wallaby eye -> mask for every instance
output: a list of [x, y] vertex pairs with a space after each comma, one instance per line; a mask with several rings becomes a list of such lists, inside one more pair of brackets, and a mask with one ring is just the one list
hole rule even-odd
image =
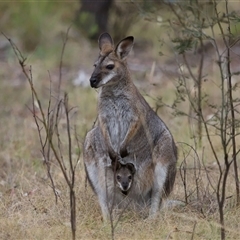
[[132, 180], [132, 176], [131, 175], [127, 177], [129, 178], [127, 179]]
[[95, 63], [93, 65], [96, 69], [97, 64]]
[[120, 181], [121, 179], [120, 175], [117, 175], [117, 180]]
[[114, 64], [110, 64], [106, 66], [106, 69], [111, 70], [114, 68]]

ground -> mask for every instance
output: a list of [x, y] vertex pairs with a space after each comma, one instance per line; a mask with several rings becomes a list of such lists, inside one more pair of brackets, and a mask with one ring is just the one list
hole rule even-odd
[[[0, 183], [0, 239], [71, 239], [69, 200], [69, 190], [55, 157], [51, 155], [51, 173], [58, 196], [56, 200], [43, 158], [37, 128], [33, 116], [32, 96], [30, 86], [8, 41], [2, 36], [3, 47], [0, 46]], [[146, 220], [140, 213], [125, 211], [119, 220], [120, 213], [116, 213], [114, 222], [118, 223], [114, 232], [115, 239], [220, 239], [218, 207], [215, 194], [209, 183], [208, 173], [214, 183], [219, 175], [217, 166], [205, 135], [203, 136], [202, 147], [196, 148], [195, 141], [192, 137], [192, 132], [196, 132], [194, 122], [189, 125], [189, 118], [181, 115], [174, 115], [174, 110], [170, 107], [176, 97], [176, 88], [180, 66], [173, 64], [175, 57], [159, 57], [160, 47], [156, 46], [157, 39], [152, 43], [148, 38], [142, 39], [138, 38], [142, 30], [136, 30], [136, 44], [128, 61], [133, 80], [152, 107], [157, 110], [158, 114], [166, 123], [173, 135], [179, 149], [178, 170], [175, 187], [169, 199], [178, 200], [187, 204], [181, 205], [171, 209], [162, 210], [156, 220]], [[82, 144], [86, 133], [92, 126], [96, 118], [97, 92], [88, 86], [88, 79], [92, 71], [92, 66], [98, 55], [98, 47], [76, 32], [74, 26], [70, 31], [62, 62], [62, 78], [61, 93], [67, 92], [69, 97], [69, 106], [73, 108], [70, 117], [72, 126], [76, 127], [79, 145], [75, 144], [72, 149], [73, 161], [77, 159], [78, 153], [82, 154]], [[76, 233], [77, 239], [111, 239], [112, 233], [110, 225], [103, 223], [97, 199], [86, 181], [81, 154], [77, 165], [75, 186], [77, 209], [76, 213], [77, 223]], [[59, 79], [59, 66], [63, 42], [58, 40], [55, 45], [53, 39], [47, 48], [38, 47], [31, 53], [23, 50], [22, 54], [27, 57], [26, 64], [27, 73], [31, 66], [33, 83], [46, 114], [49, 100], [50, 82], [52, 86], [51, 95], [56, 96], [56, 90]], [[240, 232], [240, 209], [235, 207], [234, 182], [233, 172], [231, 168], [228, 180], [226, 205], [224, 209], [226, 229], [227, 239], [238, 239]], [[216, 100], [219, 96], [214, 84], [217, 80], [216, 68], [212, 59], [212, 64], [208, 64], [210, 72], [204, 84], [205, 90]], [[59, 122], [64, 160], [68, 159], [67, 151], [68, 145], [66, 131], [66, 118]], [[213, 137], [215, 146], [221, 153], [221, 146], [219, 138]], [[68, 25], [59, 26], [62, 37], [55, 38], [64, 38]], [[189, 109], [189, 104], [183, 101], [179, 106], [183, 109]], [[204, 112], [205, 116], [211, 115], [211, 109], [205, 107]], [[36, 115], [40, 117], [38, 105], [35, 101]], [[21, 48], [21, 41], [16, 40], [16, 44]], [[190, 149], [188, 145], [192, 145], [196, 152]], [[7, 36], [15, 41], [14, 35]], [[193, 55], [189, 54], [189, 58], [193, 60]], [[207, 168], [203, 168], [202, 160]]]

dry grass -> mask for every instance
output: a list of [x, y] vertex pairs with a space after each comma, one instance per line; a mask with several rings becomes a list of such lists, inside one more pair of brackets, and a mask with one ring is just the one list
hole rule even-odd
[[[15, 58], [10, 57], [0, 64], [5, 67], [0, 68], [0, 191], [0, 239], [27, 239], [31, 240], [44, 239], [71, 239], [71, 233], [68, 189], [58, 165], [53, 160], [52, 167], [52, 174], [59, 196], [57, 205], [42, 159], [37, 131], [32, 115], [26, 106], [31, 107], [31, 91], [21, 72]], [[125, 212], [117, 225], [114, 239], [220, 239], [220, 235], [216, 197], [212, 192], [206, 173], [202, 168], [198, 183], [200, 197], [197, 199], [194, 169], [197, 157], [192, 151], [188, 154], [189, 148], [179, 142], [184, 142], [194, 146], [194, 142], [189, 131], [188, 119], [185, 117], [172, 115], [172, 110], [166, 107], [161, 107], [158, 112], [161, 117], [167, 124], [178, 144], [179, 150], [179, 157], [178, 168], [185, 157], [187, 165], [187, 189], [189, 196], [189, 205], [175, 207], [174, 209], [164, 210], [159, 214], [159, 218], [153, 221], [146, 220], [140, 214], [133, 212]], [[69, 102], [72, 107], [76, 107], [76, 114], [72, 114], [72, 122], [76, 125], [81, 143], [87, 131], [91, 128], [96, 116], [96, 98], [97, 94], [93, 89], [72, 86], [72, 80], [76, 75], [79, 67], [91, 73], [91, 65], [94, 61], [98, 51], [97, 48], [93, 48], [85, 39], [80, 38], [78, 43], [71, 35], [66, 51], [62, 89], [69, 93]], [[103, 225], [100, 209], [96, 198], [89, 186], [85, 189], [85, 176], [82, 159], [79, 164], [76, 178], [77, 216], [77, 239], [111, 239], [110, 225]], [[45, 110], [49, 97], [49, 70], [53, 84], [57, 85], [58, 75], [58, 64], [61, 48], [59, 43], [52, 48], [57, 48], [57, 54], [52, 50], [57, 56], [50, 58], [40, 58], [38, 52], [33, 52], [29, 57], [27, 63], [33, 65], [33, 80]], [[228, 181], [227, 194], [228, 199], [225, 209], [225, 220], [227, 232], [227, 239], [239, 239], [240, 231], [240, 209], [235, 207], [234, 196], [234, 182], [233, 173], [230, 172]], [[171, 105], [175, 97], [175, 77], [164, 79], [157, 76], [155, 80], [159, 81], [157, 85], [152, 85], [148, 82], [136, 81], [142, 92], [146, 92], [153, 97], [162, 97], [165, 103]], [[218, 175], [218, 171], [211, 151], [205, 137], [203, 137], [203, 148], [197, 150], [198, 158], [204, 160], [212, 180], [216, 182]], [[185, 201], [183, 184], [181, 178], [179, 169], [174, 190], [170, 198]], [[214, 73], [205, 85], [208, 92], [215, 100], [219, 98], [219, 91], [212, 87], [217, 80], [218, 75]], [[137, 61], [146, 63], [147, 71], [140, 74], [142, 78], [149, 76], [152, 63], [156, 60], [159, 65], [158, 59], [152, 59], [152, 54], [143, 52], [144, 58]], [[218, 137], [213, 137], [214, 144], [220, 155], [221, 147]], [[154, 107], [156, 103], [152, 98], [146, 96], [147, 101]], [[183, 101], [180, 106], [185, 110], [189, 108], [188, 103]], [[66, 135], [62, 136], [63, 143], [67, 144]], [[158, 52], [155, 47], [149, 51]], [[133, 72], [134, 79], [139, 73]], [[204, 111], [208, 114], [209, 109], [205, 107]], [[118, 219], [118, 213], [114, 218]], [[133, 56], [132, 62], [136, 61]], [[65, 150], [68, 145], [64, 145]]]
[[[57, 204], [48, 178], [42, 160], [37, 132], [31, 113], [25, 105], [31, 106], [31, 97], [28, 85], [25, 83], [15, 89], [4, 81], [0, 84], [2, 90], [1, 99], [4, 103], [1, 107], [0, 162], [0, 174], [1, 178], [0, 187], [0, 239], [70, 239], [71, 235], [69, 205], [68, 190], [58, 166], [53, 164], [52, 173], [60, 197]], [[205, 173], [201, 171], [201, 179], [199, 183], [202, 198], [197, 201], [195, 192], [196, 186], [194, 181], [195, 177], [193, 171], [189, 170], [187, 174], [188, 191], [194, 193], [189, 197], [190, 205], [179, 207], [161, 212], [158, 219], [154, 221], [148, 221], [138, 214], [133, 212], [124, 213], [115, 231], [115, 239], [219, 239], [218, 213], [216, 209], [216, 198], [207, 191], [208, 181]], [[85, 189], [85, 176], [82, 160], [78, 166], [76, 191], [77, 201], [77, 239], [111, 239], [111, 226], [103, 224], [97, 200], [89, 186]], [[76, 88], [65, 82], [64, 87], [69, 94], [69, 101], [72, 106], [77, 106], [77, 114], [74, 120], [79, 134], [82, 140], [87, 130], [91, 128], [96, 115], [96, 93], [92, 89], [80, 87]], [[163, 118], [168, 124], [177, 142], [184, 142], [193, 143], [189, 136], [189, 130], [187, 126], [187, 119], [183, 117], [173, 117], [167, 108], [160, 111]], [[240, 226], [239, 224], [240, 210], [235, 208], [234, 203], [227, 208], [225, 213], [228, 239], [238, 239]], [[152, 89], [150, 94], [158, 96], [162, 95], [167, 102], [174, 98], [174, 85], [170, 82], [161, 87]], [[183, 184], [178, 173], [175, 189], [171, 197], [173, 199], [184, 200]], [[217, 170], [212, 159], [212, 155], [204, 141], [206, 163], [209, 167], [213, 177], [217, 177]], [[41, 84], [35, 86], [40, 93], [43, 104], [47, 105], [48, 87], [49, 82], [46, 78]], [[189, 168], [194, 166], [195, 155], [191, 152], [186, 159]], [[230, 193], [234, 191], [234, 182], [231, 176], [228, 184]], [[178, 143], [180, 153], [179, 166], [183, 158], [183, 144]], [[148, 99], [152, 103], [154, 108], [154, 100]], [[200, 213], [202, 208], [205, 213]], [[200, 157], [202, 152], [199, 150]]]
[[[1, 200], [0, 229], [0, 239], [70, 239], [71, 235], [69, 218], [68, 201], [68, 196], [67, 189], [62, 178], [54, 177], [58, 184], [58, 188], [60, 192], [61, 199], [56, 205], [51, 189], [48, 185], [48, 181], [42, 179], [33, 174], [30, 179], [23, 175], [19, 180], [21, 183], [19, 187], [4, 193]], [[150, 221], [143, 219], [133, 212], [126, 212], [123, 216], [118, 225], [115, 232], [116, 239], [191, 239], [192, 235], [196, 239], [219, 239], [219, 233], [217, 221], [217, 213], [210, 214], [205, 218], [197, 211], [192, 207], [188, 206], [162, 212], [158, 219], [154, 221]], [[77, 239], [110, 239], [110, 225], [103, 225], [101, 218], [101, 214], [95, 197], [89, 189], [85, 190], [83, 185], [84, 179], [80, 177], [77, 189]], [[238, 239], [239, 233], [239, 210], [230, 210], [226, 215], [228, 239]], [[177, 180], [176, 188], [182, 188], [181, 184]], [[84, 176], [82, 169], [79, 171]]]

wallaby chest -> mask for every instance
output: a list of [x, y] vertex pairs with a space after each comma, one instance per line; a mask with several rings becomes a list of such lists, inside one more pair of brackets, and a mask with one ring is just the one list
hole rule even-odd
[[136, 113], [135, 113], [130, 100], [125, 96], [123, 95], [117, 95], [119, 96], [106, 97], [102, 97], [99, 106], [99, 115], [100, 121], [104, 122], [106, 124], [109, 134], [112, 143], [115, 148], [118, 148], [126, 135], [127, 132], [129, 128], [130, 123], [136, 118]]

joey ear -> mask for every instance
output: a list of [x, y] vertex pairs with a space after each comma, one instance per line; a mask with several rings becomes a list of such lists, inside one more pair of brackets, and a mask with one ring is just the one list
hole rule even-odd
[[109, 49], [113, 50], [113, 41], [111, 36], [106, 32], [102, 34], [101, 34], [98, 40], [99, 46], [99, 50], [100, 48], [101, 52], [105, 52], [109, 50]]
[[135, 174], [136, 170], [135, 165], [132, 163], [127, 163], [126, 166], [131, 172], [133, 174]]
[[131, 50], [133, 46], [134, 41], [134, 37], [130, 36], [125, 38], [119, 42], [115, 49], [115, 51], [118, 57], [123, 60], [127, 57]]

